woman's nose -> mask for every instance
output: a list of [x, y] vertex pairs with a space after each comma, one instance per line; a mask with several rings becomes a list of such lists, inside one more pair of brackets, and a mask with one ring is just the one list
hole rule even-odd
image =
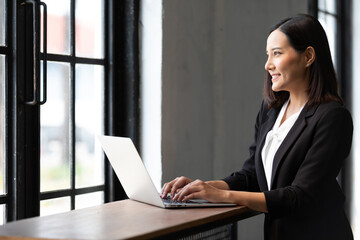
[[273, 68], [273, 65], [270, 57], [269, 56], [265, 64], [265, 70], [269, 71], [269, 70]]

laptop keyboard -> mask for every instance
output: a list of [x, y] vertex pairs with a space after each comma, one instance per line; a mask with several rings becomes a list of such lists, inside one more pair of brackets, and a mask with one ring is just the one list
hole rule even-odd
[[163, 202], [167, 204], [182, 204], [187, 203], [190, 201], [183, 202], [174, 200], [169, 196], [167, 196], [167, 197], [163, 199]]

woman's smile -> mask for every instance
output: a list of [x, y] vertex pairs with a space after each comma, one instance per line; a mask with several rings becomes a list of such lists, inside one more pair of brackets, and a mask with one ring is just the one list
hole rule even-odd
[[273, 81], [277, 80], [280, 76], [280, 74], [271, 74], [272, 78], [272, 82]]

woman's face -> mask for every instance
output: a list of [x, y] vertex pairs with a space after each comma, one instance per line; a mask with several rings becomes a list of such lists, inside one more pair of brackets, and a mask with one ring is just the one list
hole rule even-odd
[[268, 71], [272, 78], [272, 90], [276, 92], [281, 91], [287, 91], [291, 93], [297, 91], [306, 91], [308, 84], [306, 77], [306, 58], [304, 53], [298, 53], [290, 44], [285, 34], [277, 29], [270, 34], [267, 40], [266, 52], [268, 56], [267, 61], [264, 68]]

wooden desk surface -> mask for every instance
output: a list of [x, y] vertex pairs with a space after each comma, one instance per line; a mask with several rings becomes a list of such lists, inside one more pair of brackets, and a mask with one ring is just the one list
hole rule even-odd
[[0, 227], [0, 238], [13, 240], [18, 239], [120, 239], [144, 239], [160, 237], [187, 229], [219, 221], [224, 222], [231, 220], [236, 221], [256, 214], [247, 208], [240, 206], [234, 207], [212, 208], [180, 209], [164, 209], [130, 200], [124, 200], [122, 201], [109, 203], [94, 207], [48, 216], [32, 218], [18, 221], [6, 224]]

